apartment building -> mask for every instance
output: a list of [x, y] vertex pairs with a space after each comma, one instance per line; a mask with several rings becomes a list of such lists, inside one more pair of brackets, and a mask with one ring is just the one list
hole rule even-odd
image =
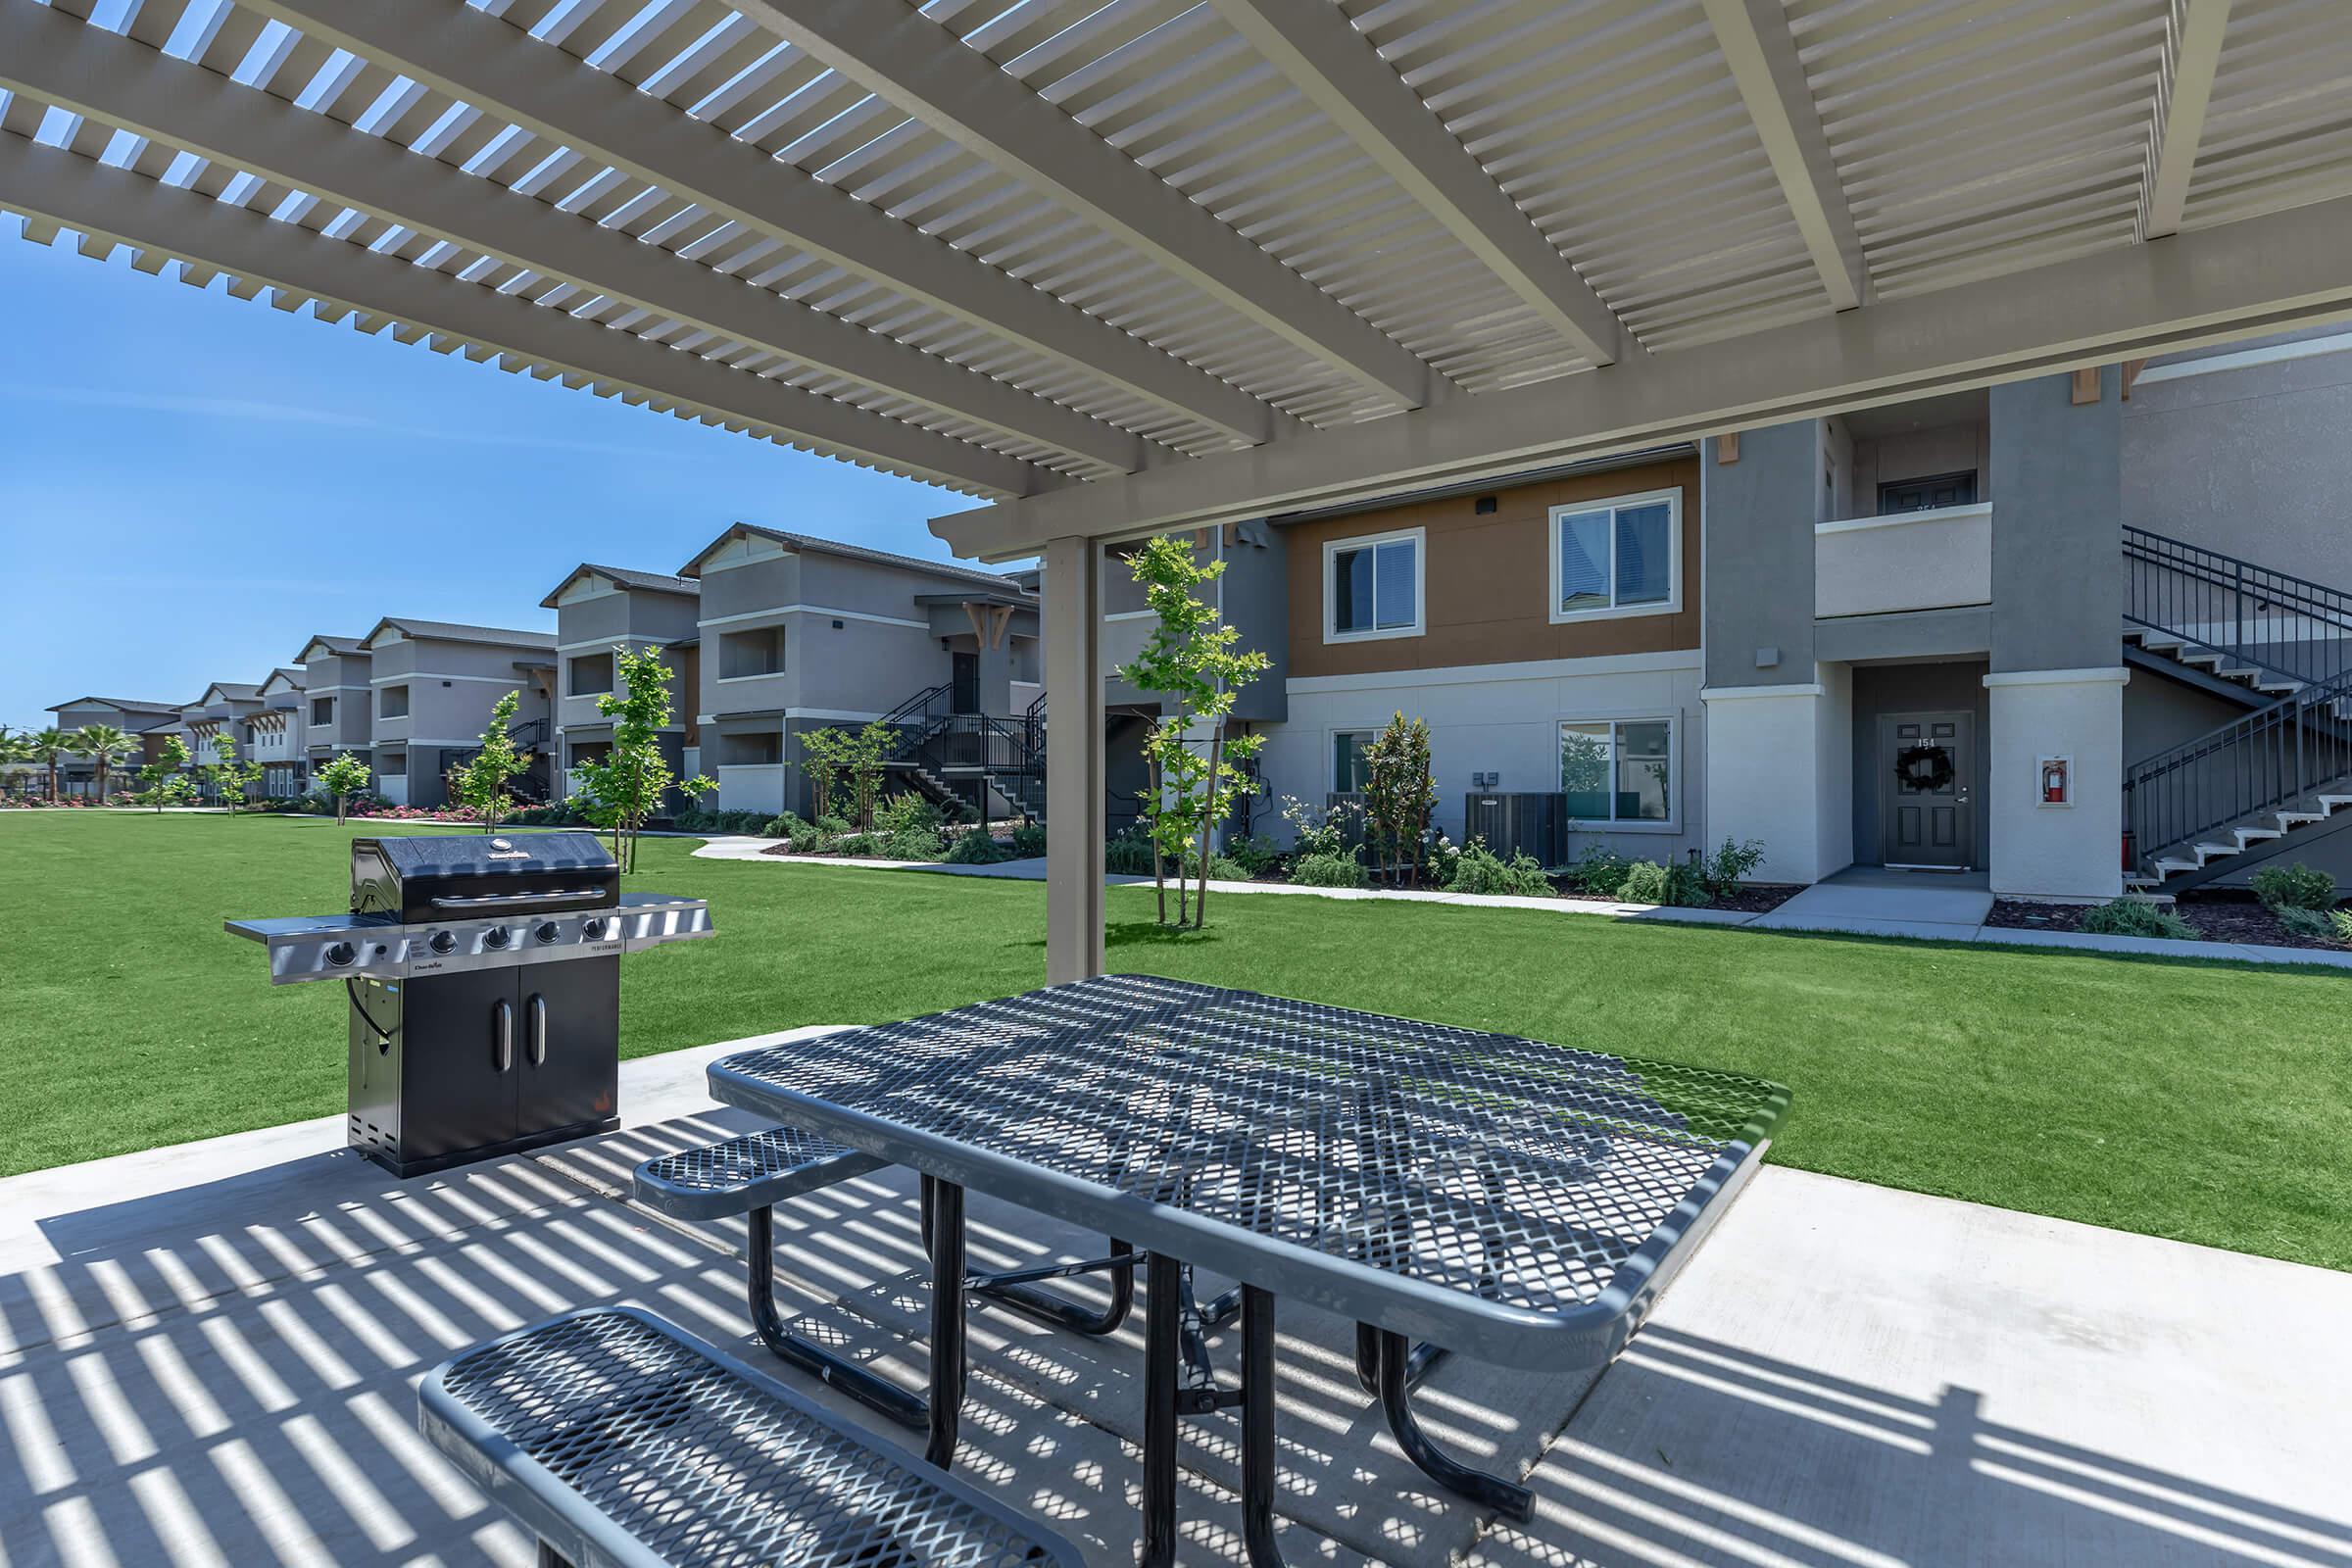
[[[1285, 794], [1320, 803], [1361, 787], [1363, 744], [1397, 710], [1430, 722], [1443, 830], [1456, 837], [1504, 822], [1497, 806], [1532, 803], [1555, 826], [1545, 858], [1571, 858], [1592, 845], [1655, 859], [1732, 837], [1764, 843], [1763, 878], [1809, 883], [1854, 863], [1983, 874], [2002, 894], [2083, 899], [2238, 879], [2279, 855], [2351, 869], [2352, 696], [2352, 553], [2338, 500], [2352, 481], [2352, 338], [2307, 337], [1751, 430], [1688, 447], [1200, 537], [1197, 548], [1228, 559], [1226, 617], [1278, 661], [1237, 720], [1265, 734], [1258, 810]], [[1115, 556], [1105, 565], [1105, 664], [1131, 654], [1150, 618]], [[1117, 719], [1157, 710], [1110, 678], [1112, 794], [1141, 777]]]
[[373, 710], [370, 658], [361, 638], [318, 634], [308, 639], [295, 658], [304, 674], [304, 704], [300, 731], [306, 777], [315, 777], [318, 769], [335, 757], [348, 753], [365, 762], [371, 757]]
[[300, 795], [307, 786], [309, 775], [305, 742], [306, 670], [298, 666], [279, 666], [258, 687], [262, 707], [242, 720], [242, 748], [245, 760], [261, 767], [262, 774], [249, 793], [265, 798], [286, 799]]
[[531, 799], [546, 794], [557, 635], [404, 617], [385, 617], [360, 641], [368, 660], [372, 715], [369, 740], [373, 791], [389, 804], [436, 807], [449, 804], [448, 774], [477, 750], [497, 701], [510, 691], [521, 694], [516, 718], [511, 729], [516, 744], [535, 757], [534, 771], [517, 782], [517, 793]]
[[[178, 724], [181, 705], [162, 701], [84, 696], [47, 708], [56, 727], [71, 732], [97, 724], [114, 727], [132, 737], [141, 749], [137, 754], [115, 760], [108, 770], [108, 790], [128, 787], [135, 769], [158, 757], [162, 738]], [[76, 755], [68, 758], [59, 768], [60, 795], [74, 797], [95, 796], [98, 786], [95, 759]]]
[[602, 760], [611, 752], [613, 725], [597, 708], [597, 699], [617, 689], [616, 651], [664, 650], [674, 720], [661, 735], [662, 755], [678, 777], [692, 777], [700, 765], [700, 583], [693, 578], [581, 563], [539, 602], [557, 613], [556, 651], [560, 662], [560, 685], [554, 710], [557, 796], [571, 794], [568, 772], [582, 759]]
[[697, 722], [701, 770], [718, 781], [716, 807], [772, 811], [810, 809], [799, 739], [812, 730], [892, 716], [953, 730], [957, 719], [1010, 716], [1015, 689], [1036, 690], [1038, 655], [1035, 596], [1005, 575], [891, 554], [803, 534], [738, 522], [680, 566], [679, 576], [700, 584]]

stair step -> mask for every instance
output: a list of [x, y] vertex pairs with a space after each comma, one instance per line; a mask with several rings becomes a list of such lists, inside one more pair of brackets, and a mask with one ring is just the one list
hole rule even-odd
[[2208, 650], [2190, 650], [2179, 653], [2176, 657], [2182, 663], [2201, 665], [2209, 670], [2217, 670], [2225, 661], [2225, 656]]
[[2198, 856], [2200, 867], [2214, 859], [2241, 854], [2241, 846], [2202, 842], [2192, 846], [2192, 853]]
[[2255, 690], [2268, 695], [2281, 696], [2292, 695], [2304, 689], [2306, 683], [2296, 680], [2284, 680], [2255, 681]]
[[2238, 841], [2241, 849], [2250, 843], [2277, 839], [2284, 835], [2279, 829], [2238, 827], [2231, 830], [2233, 835]]
[[2281, 811], [2275, 813], [2275, 818], [2282, 831], [2290, 831], [2296, 827], [2326, 820], [2328, 812]]
[[2352, 796], [2338, 795], [2322, 795], [2317, 798], [2317, 803], [2331, 814], [2334, 810], [2352, 805]]
[[2217, 677], [2248, 684], [2252, 684], [2259, 679], [2261, 672], [2258, 668], [2242, 666], [2217, 667], [2212, 671]]
[[2182, 860], [2166, 858], [2157, 859], [2153, 866], [2162, 877], [2183, 872], [2201, 869], [2201, 863], [2193, 860]]

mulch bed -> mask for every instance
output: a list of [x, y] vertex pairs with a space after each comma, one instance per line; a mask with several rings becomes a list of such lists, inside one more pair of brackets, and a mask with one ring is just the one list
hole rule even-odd
[[[2180, 896], [2173, 909], [2207, 941], [2336, 951], [2345, 949], [2341, 942], [2299, 935], [2288, 930], [2251, 895], [2198, 892]], [[2000, 928], [2062, 931], [2078, 931], [2090, 906], [2005, 899], [1996, 900], [1986, 925]]]
[[[1803, 890], [1800, 885], [1759, 884], [1741, 884], [1728, 897], [1717, 899], [1705, 907], [1742, 913], [1768, 913]], [[1613, 897], [1587, 893], [1576, 887], [1563, 875], [1554, 875], [1552, 881], [1561, 898], [1573, 902], [1612, 904], [1623, 902]]]

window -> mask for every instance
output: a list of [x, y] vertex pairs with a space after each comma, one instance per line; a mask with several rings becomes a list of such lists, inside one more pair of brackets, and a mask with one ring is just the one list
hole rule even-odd
[[719, 679], [726, 680], [750, 678], [782, 672], [785, 667], [786, 632], [783, 626], [775, 625], [720, 634], [719, 643]]
[[782, 761], [781, 736], [777, 731], [723, 735], [720, 739], [719, 766], [777, 765]]
[[1377, 731], [1335, 731], [1334, 747], [1333, 790], [1342, 793], [1361, 793], [1366, 787], [1369, 772], [1364, 760], [1364, 750], [1374, 739]]
[[330, 697], [312, 698], [310, 722], [315, 725], [328, 725], [333, 722], [334, 712], [334, 699]]
[[1552, 621], [1670, 612], [1680, 608], [1681, 492], [1662, 491], [1554, 508], [1551, 514], [1552, 602], [1550, 615]]
[[1422, 610], [1424, 530], [1418, 528], [1393, 534], [1328, 542], [1325, 547], [1326, 642], [1417, 635], [1423, 630]]
[[1675, 753], [1672, 721], [1665, 718], [1568, 721], [1561, 724], [1561, 784], [1569, 819], [1586, 822], [1671, 823], [1675, 818]]
[[573, 696], [603, 695], [613, 691], [614, 661], [611, 652], [573, 657], [569, 662], [567, 693]]
[[1909, 512], [1974, 505], [1977, 501], [1977, 473], [1971, 470], [1933, 477], [1882, 483], [1879, 493], [1879, 515], [1888, 515]]
[[576, 766], [583, 762], [605, 762], [611, 758], [612, 742], [608, 740], [572, 741], [569, 746], [569, 765]]
[[409, 686], [405, 685], [388, 685], [380, 689], [378, 697], [378, 716], [384, 718], [406, 718], [409, 713]]

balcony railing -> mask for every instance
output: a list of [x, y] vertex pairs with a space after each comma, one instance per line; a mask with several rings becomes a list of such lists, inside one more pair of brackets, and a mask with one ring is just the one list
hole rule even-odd
[[1816, 523], [1816, 615], [1833, 617], [1987, 605], [1991, 598], [1991, 503], [1969, 505]]

